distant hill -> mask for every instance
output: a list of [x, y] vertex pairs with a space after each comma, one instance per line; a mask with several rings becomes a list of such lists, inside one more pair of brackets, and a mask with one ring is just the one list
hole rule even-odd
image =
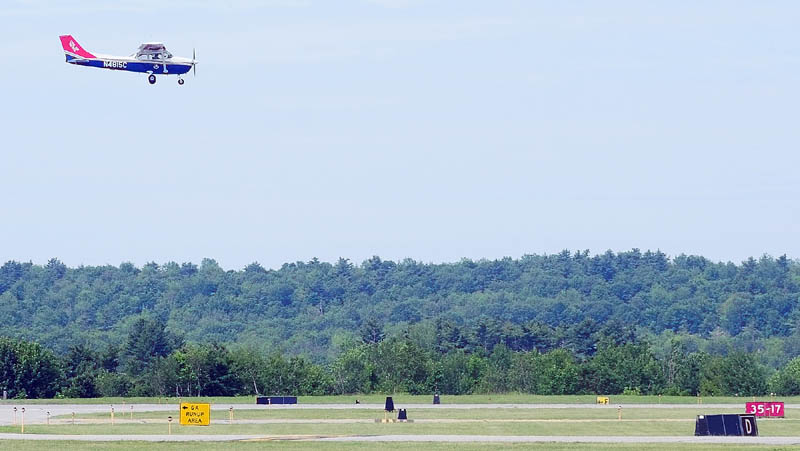
[[769, 347], [784, 360], [793, 354], [780, 346], [800, 337], [800, 264], [783, 256], [752, 258], [740, 264], [712, 262], [703, 257], [681, 255], [671, 259], [662, 253], [633, 251], [592, 255], [587, 251], [549, 255], [528, 255], [519, 259], [483, 260], [431, 265], [410, 260], [395, 262], [374, 257], [357, 265], [343, 258], [334, 263], [316, 261], [287, 263], [277, 270], [266, 270], [255, 262], [238, 271], [224, 270], [213, 260], [205, 258], [199, 266], [191, 263], [146, 264], [140, 269], [131, 264], [69, 268], [55, 258], [43, 266], [9, 261], [0, 268], [0, 328], [3, 334], [39, 342], [60, 352], [77, 343], [97, 348], [123, 342], [131, 323], [142, 316], [152, 316], [166, 323], [168, 330], [189, 342], [238, 343], [310, 356], [314, 361], [327, 361], [337, 354], [339, 344], [362, 336], [370, 327], [388, 335], [408, 333], [432, 347], [445, 324], [450, 334], [463, 334], [465, 342], [479, 343], [491, 336], [526, 335], [519, 347], [536, 347], [537, 330], [557, 331], [584, 323], [596, 329], [609, 324], [631, 329], [639, 336], [657, 337], [683, 335], [713, 348], [714, 342], [754, 350]]

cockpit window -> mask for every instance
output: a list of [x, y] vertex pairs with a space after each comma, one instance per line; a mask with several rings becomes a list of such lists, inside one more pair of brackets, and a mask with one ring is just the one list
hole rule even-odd
[[155, 60], [168, 59], [172, 58], [172, 54], [168, 51], [166, 49], [164, 45], [160, 43], [145, 43], [140, 46], [135, 55], [136, 58], [142, 60]]

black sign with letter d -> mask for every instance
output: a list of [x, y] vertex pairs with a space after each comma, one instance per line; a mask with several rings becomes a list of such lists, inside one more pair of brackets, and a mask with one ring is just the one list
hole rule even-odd
[[755, 415], [750, 415], [746, 414], [744, 415], [740, 415], [741, 427], [742, 435], [747, 436], [758, 436], [758, 430]]

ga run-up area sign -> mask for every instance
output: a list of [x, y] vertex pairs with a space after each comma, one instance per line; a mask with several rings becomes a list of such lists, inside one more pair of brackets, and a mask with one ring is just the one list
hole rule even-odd
[[210, 425], [210, 404], [206, 403], [180, 403], [180, 412], [179, 416], [181, 425], [198, 426], [206, 426]]

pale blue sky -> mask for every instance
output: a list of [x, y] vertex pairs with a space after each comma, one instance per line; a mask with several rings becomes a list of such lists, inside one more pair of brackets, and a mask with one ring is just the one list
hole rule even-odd
[[[270, 268], [288, 261], [345, 257], [357, 262], [371, 256], [439, 262], [575, 250], [660, 249], [670, 255], [689, 253], [735, 262], [764, 253], [800, 258], [800, 202], [798, 101], [800, 97], [800, 3], [788, 1], [600, 1], [254, 1], [83, 1], [5, 0], [0, 5], [2, 163], [0, 167], [0, 259], [43, 262], [56, 256], [69, 265], [216, 260], [225, 268], [238, 269], [255, 260]], [[162, 40], [175, 55], [188, 56], [198, 48], [198, 76], [179, 88], [173, 76], [148, 85], [144, 76], [65, 65], [58, 36], [71, 33], [88, 51], [128, 55], [143, 41]]]

